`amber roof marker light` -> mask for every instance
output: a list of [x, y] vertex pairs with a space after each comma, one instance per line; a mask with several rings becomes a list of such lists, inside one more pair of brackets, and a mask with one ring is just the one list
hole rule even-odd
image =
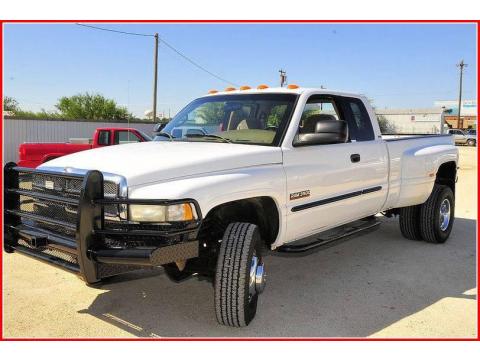
[[241, 90], [249, 90], [252, 88], [250, 86], [244, 85], [246, 86], [242, 86], [238, 89]]
[[234, 87], [228, 87], [223, 91], [233, 91], [237, 89]]
[[264, 84], [262, 84], [258, 86], [258, 87], [256, 88], [260, 90], [269, 88], [269, 86]]
[[212, 89], [213, 90], [209, 90], [208, 93], [209, 94], [214, 94], [218, 93], [218, 90]]
[[299, 87], [298, 85], [294, 84], [290, 84], [286, 87], [289, 89], [298, 89]]

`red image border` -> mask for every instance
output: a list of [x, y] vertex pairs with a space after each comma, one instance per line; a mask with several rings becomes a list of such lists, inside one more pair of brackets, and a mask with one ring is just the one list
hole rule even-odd
[[[425, 23], [429, 24], [460, 23], [477, 25], [477, 65], [480, 44], [478, 33], [480, 20], [417, 20], [413, 21], [401, 20], [287, 20], [282, 20], [0, 20], [0, 81], [2, 85], [0, 89], [0, 95], [3, 99], [3, 34], [4, 24], [21, 23], [67, 23], [94, 23], [98, 24], [105, 23], [138, 23], [181, 24], [203, 24], [207, 23], [216, 24], [271, 24], [275, 23], [282, 24], [322, 24], [335, 23], [364, 24], [368, 23], [379, 24], [386, 24], [390, 23], [401, 24]], [[200, 341], [323, 341], [480, 341], [479, 331], [480, 315], [480, 303], [477, 296], [477, 338], [345, 338], [341, 337], [333, 338], [320, 337], [316, 338], [289, 337], [255, 338], [204, 337], [196, 338], [172, 338], [168, 337], [162, 338], [4, 338], [3, 329], [3, 261], [0, 262], [0, 293], [2, 301], [0, 301], [0, 341], [28, 341], [32, 340], [41, 341]], [[480, 269], [478, 261], [478, 250], [480, 246], [480, 239], [477, 232], [477, 290], [480, 276]], [[2, 147], [1, 152], [3, 160], [3, 115], [0, 127], [0, 135], [2, 139]], [[479, 203], [478, 180], [477, 183], [477, 218], [480, 208]], [[477, 75], [477, 104], [478, 104], [480, 88]], [[0, 201], [3, 205], [3, 188], [0, 194]], [[477, 176], [479, 163], [477, 152]], [[3, 185], [3, 170], [0, 174]], [[3, 229], [3, 215], [0, 222]], [[3, 248], [3, 231], [2, 232], [2, 250]], [[478, 217], [476, 223], [478, 230]]]

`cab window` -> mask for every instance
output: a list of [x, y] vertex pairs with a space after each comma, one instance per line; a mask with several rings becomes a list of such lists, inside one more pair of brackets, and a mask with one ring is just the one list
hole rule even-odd
[[134, 133], [127, 131], [122, 130], [120, 131], [116, 131], [115, 133], [115, 137], [114, 144], [122, 144], [136, 142], [140, 142], [140, 138]]
[[298, 133], [303, 134], [314, 133], [316, 122], [324, 120], [326, 121], [331, 120], [340, 120], [341, 118], [340, 112], [338, 107], [334, 100], [331, 98], [312, 96], [307, 102], [303, 111], [299, 126]]
[[108, 130], [100, 130], [98, 136], [98, 145], [100, 145], [105, 146], [110, 145], [110, 131]]
[[312, 98], [308, 100], [306, 105], [302, 114], [302, 121], [306, 120], [306, 119], [316, 115], [323, 115], [326, 119], [335, 120], [339, 120], [339, 113], [335, 104], [333, 100], [327, 99], [318, 99]]
[[375, 135], [373, 129], [370, 117], [363, 103], [363, 101], [357, 98], [343, 97], [342, 100], [344, 107], [344, 111], [346, 116], [345, 119], [348, 123], [350, 136], [351, 140], [360, 141], [369, 141], [375, 139]]

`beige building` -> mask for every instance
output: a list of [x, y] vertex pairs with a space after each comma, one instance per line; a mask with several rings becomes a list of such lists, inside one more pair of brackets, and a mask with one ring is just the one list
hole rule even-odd
[[374, 109], [381, 125], [387, 123], [388, 130], [383, 132], [402, 134], [433, 134], [440, 133], [443, 109], [440, 107], [436, 107], [432, 108], [423, 108], [401, 109]]

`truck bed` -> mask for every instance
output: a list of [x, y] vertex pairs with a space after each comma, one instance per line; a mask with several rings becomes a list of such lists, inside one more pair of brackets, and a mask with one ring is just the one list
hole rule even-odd
[[435, 134], [403, 134], [401, 135], [382, 135], [386, 145], [389, 158], [389, 181], [390, 187], [386, 202], [384, 206], [384, 210], [422, 203], [426, 201], [433, 187], [437, 170], [440, 163], [451, 161], [457, 161], [458, 152], [454, 144], [454, 140], [451, 135]]

